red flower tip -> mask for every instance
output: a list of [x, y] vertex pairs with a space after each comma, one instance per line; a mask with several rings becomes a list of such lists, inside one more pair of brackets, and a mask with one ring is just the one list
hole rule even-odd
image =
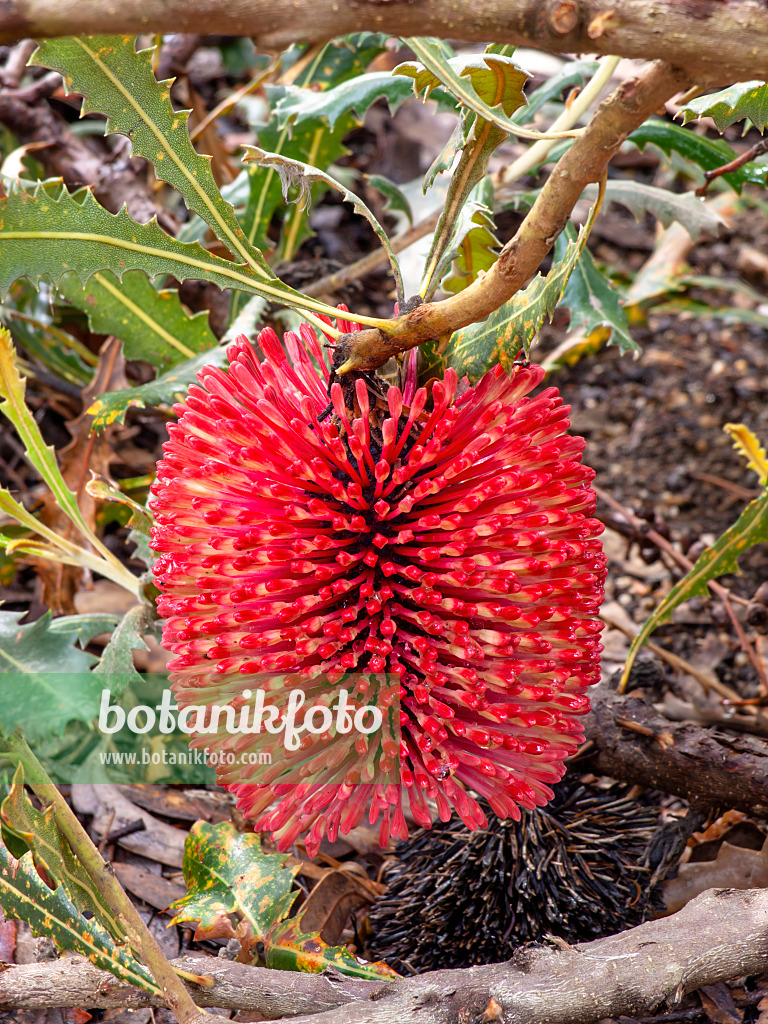
[[[605, 569], [589, 469], [580, 464], [584, 440], [567, 435], [569, 409], [552, 386], [530, 396], [545, 374], [539, 366], [516, 367], [510, 376], [498, 365], [471, 388], [451, 370], [427, 392], [408, 382], [405, 391], [362, 376], [334, 381], [313, 329], [304, 324], [281, 343], [270, 328], [259, 335], [262, 360], [243, 336], [229, 348], [229, 369], [205, 368], [180, 407], [153, 488], [155, 570], [175, 692], [181, 708], [194, 709], [195, 744], [217, 759], [218, 779], [236, 793], [242, 810], [275, 835], [282, 850], [304, 835], [311, 854], [326, 834], [332, 839], [359, 823], [367, 809], [372, 823], [381, 818], [381, 841], [407, 836], [406, 809], [420, 826], [456, 811], [471, 829], [486, 823], [473, 793], [485, 797], [497, 816], [519, 818], [519, 808], [545, 805], [583, 735], [577, 717], [588, 711], [587, 687], [599, 679], [599, 619]], [[311, 724], [288, 739], [291, 702], [312, 714]], [[382, 727], [369, 733], [359, 713], [368, 705], [380, 710]], [[260, 731], [243, 731], [253, 724], [261, 707]]]

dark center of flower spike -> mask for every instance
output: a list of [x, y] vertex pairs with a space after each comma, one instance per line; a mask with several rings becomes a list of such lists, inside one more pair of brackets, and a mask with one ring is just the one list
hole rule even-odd
[[[243, 688], [267, 687], [277, 704], [299, 686], [309, 701], [330, 707], [342, 687], [390, 712], [393, 681], [400, 712], [387, 735], [305, 735], [300, 751], [258, 771], [220, 769], [219, 778], [236, 791], [247, 814], [260, 814], [279, 799], [258, 825], [275, 830], [284, 846], [311, 827], [310, 846], [357, 821], [370, 803], [372, 819], [383, 816], [383, 836], [408, 834], [401, 803], [405, 794], [416, 822], [429, 825], [431, 799], [443, 821], [454, 807], [471, 828], [485, 820], [469, 789], [485, 797], [501, 818], [547, 801], [582, 733], [576, 719], [589, 706], [583, 688], [596, 680], [604, 561], [597, 536], [602, 526], [585, 517], [594, 507], [590, 470], [579, 464], [583, 442], [566, 434], [568, 411], [552, 387], [530, 400], [524, 397], [544, 376], [538, 367], [519, 368], [511, 378], [498, 367], [459, 397], [453, 371], [427, 391], [381, 390], [360, 378], [344, 388], [332, 380], [312, 331], [285, 338], [290, 362], [272, 331], [259, 336], [265, 359], [261, 364], [244, 338], [231, 347], [229, 371], [204, 370], [201, 388], [192, 388], [157, 473], [155, 548], [162, 553], [156, 567], [179, 703], [243, 703]], [[272, 734], [230, 736], [223, 731], [196, 740], [210, 749], [264, 751], [276, 745]], [[333, 414], [323, 419], [329, 383]]]

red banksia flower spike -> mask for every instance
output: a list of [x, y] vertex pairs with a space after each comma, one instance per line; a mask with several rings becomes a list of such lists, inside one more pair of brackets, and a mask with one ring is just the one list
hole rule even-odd
[[[406, 355], [402, 391], [373, 375], [350, 374], [338, 380], [313, 329], [304, 325], [280, 341], [270, 328], [259, 334], [260, 356], [243, 336], [230, 347], [228, 369], [205, 368], [178, 411], [153, 489], [155, 568], [174, 689], [196, 746], [207, 749], [221, 783], [233, 790], [244, 813], [272, 832], [282, 850], [303, 837], [309, 852], [364, 820], [380, 823], [381, 842], [408, 836], [408, 818], [423, 826], [456, 812], [470, 829], [486, 825], [478, 795], [503, 819], [546, 803], [583, 735], [578, 719], [588, 708], [586, 689], [599, 676], [599, 612], [605, 569], [589, 469], [580, 464], [584, 440], [567, 435], [568, 410], [553, 387], [531, 395], [545, 374], [539, 366], [492, 369], [472, 388], [451, 370], [428, 390], [417, 388], [415, 362]], [[338, 319], [338, 329], [350, 334], [357, 325]]]

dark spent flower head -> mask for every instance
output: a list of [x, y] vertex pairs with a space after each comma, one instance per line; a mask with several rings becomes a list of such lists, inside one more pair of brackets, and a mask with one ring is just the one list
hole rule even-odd
[[[191, 742], [218, 757], [217, 774], [260, 830], [271, 830], [282, 850], [305, 834], [308, 851], [357, 825], [368, 808], [371, 824], [381, 817], [381, 842], [407, 836], [406, 804], [418, 825], [430, 826], [433, 810], [445, 822], [454, 808], [469, 828], [483, 827], [487, 820], [473, 793], [485, 798], [498, 817], [519, 819], [519, 809], [545, 805], [583, 735], [578, 719], [589, 707], [585, 688], [598, 680], [604, 566], [590, 470], [580, 463], [584, 440], [567, 435], [569, 409], [552, 386], [529, 398], [545, 373], [536, 365], [490, 370], [474, 388], [448, 369], [444, 380], [417, 390], [412, 375], [402, 390], [361, 374], [336, 381], [313, 330], [304, 325], [281, 342], [270, 328], [258, 335], [263, 360], [242, 335], [228, 350], [228, 369], [204, 368], [171, 426], [153, 490], [155, 567], [164, 645], [176, 655], [169, 665], [180, 707], [227, 705], [239, 714], [254, 707], [256, 690], [284, 721], [289, 698], [319, 709], [320, 729], [302, 734], [297, 750], [285, 749], [272, 731], [234, 732], [207, 716]], [[343, 688], [356, 709], [372, 703], [384, 712], [379, 733], [343, 732], [328, 721]]]

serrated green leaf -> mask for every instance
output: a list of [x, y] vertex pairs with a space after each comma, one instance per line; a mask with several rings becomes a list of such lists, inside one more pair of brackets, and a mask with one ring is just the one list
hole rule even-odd
[[[665, 121], [650, 119], [629, 135], [627, 141], [643, 149], [649, 144], [655, 145], [668, 156], [675, 152], [697, 165], [704, 171], [711, 171], [735, 159], [737, 154], [724, 140], [703, 138], [690, 129]], [[764, 185], [768, 179], [768, 165], [751, 162], [721, 177], [739, 194], [746, 183]]]
[[49, 937], [62, 949], [82, 954], [98, 967], [111, 973], [122, 980], [160, 997], [163, 993], [157, 986], [148, 970], [133, 957], [127, 945], [117, 945], [107, 931], [95, 918], [85, 919], [60, 884], [55, 890], [49, 889], [36, 870], [31, 852], [25, 854], [17, 861], [0, 841], [0, 902], [8, 917], [20, 919], [28, 923], [34, 935]]
[[97, 398], [86, 412], [94, 417], [92, 429], [98, 431], [115, 422], [123, 422], [127, 410], [132, 407], [140, 408], [172, 404], [186, 394], [189, 384], [195, 381], [199, 372], [206, 366], [223, 366], [226, 361], [226, 347], [218, 346], [176, 366], [170, 371], [145, 384], [132, 388], [105, 393]]
[[570, 241], [561, 260], [553, 264], [545, 278], [539, 273], [523, 291], [519, 292], [495, 311], [482, 323], [474, 324], [453, 334], [448, 343], [442, 357], [432, 348], [423, 347], [425, 358], [421, 376], [427, 377], [439, 372], [442, 365], [455, 368], [460, 378], [466, 375], [472, 382], [476, 381], [490, 368], [498, 362], [509, 372], [521, 351], [527, 356], [531, 344], [546, 317], [550, 319], [561, 299], [569, 278], [585, 245], [594, 216], [594, 211], [589, 223], [582, 228], [576, 241]]
[[708, 592], [708, 583], [726, 574], [739, 572], [737, 558], [754, 545], [768, 541], [768, 488], [745, 508], [736, 522], [723, 533], [715, 544], [705, 550], [685, 577], [677, 583], [660, 603], [632, 642], [619, 686], [620, 691], [626, 685], [635, 657], [652, 632], [660, 625], [669, 620], [673, 610], [685, 601], [695, 596], [706, 596]]
[[17, 190], [0, 200], [0, 296], [4, 295], [14, 280], [24, 276], [34, 283], [47, 276], [57, 285], [66, 272], [73, 270], [84, 283], [95, 273], [109, 269], [119, 279], [130, 270], [141, 269], [150, 277], [173, 274], [178, 280], [197, 279], [210, 281], [224, 288], [235, 288], [262, 295], [268, 300], [334, 316], [335, 309], [300, 294], [275, 278], [267, 279], [257, 276], [249, 269], [207, 253], [198, 243], [184, 244], [164, 233], [154, 220], [143, 226], [134, 221], [124, 208], [117, 214], [111, 214], [100, 206], [90, 190], [85, 190], [82, 201], [63, 190], [56, 196], [48, 190], [39, 188], [32, 194]]
[[52, 630], [51, 613], [47, 612], [32, 624], [20, 625], [23, 613], [0, 611], [0, 672], [3, 678], [0, 684], [0, 720], [4, 731], [10, 732], [20, 725], [32, 741], [50, 734], [61, 735], [68, 721], [76, 720], [90, 723], [98, 713], [100, 693], [104, 683], [88, 671], [96, 660], [94, 656], [75, 646], [77, 631]]
[[[560, 303], [569, 308], [571, 316], [570, 331], [588, 337], [599, 328], [606, 327], [610, 333], [610, 343], [618, 345], [621, 352], [641, 351], [629, 332], [629, 323], [616, 290], [596, 266], [589, 250], [585, 247], [569, 278]], [[562, 259], [565, 255], [566, 241], [575, 242], [575, 231], [570, 223], [555, 244], [555, 259]]]
[[219, 934], [230, 914], [234, 914], [249, 924], [252, 942], [263, 942], [267, 966], [283, 969], [318, 972], [332, 965], [345, 974], [357, 977], [384, 979], [398, 977], [386, 965], [357, 960], [343, 947], [329, 947], [318, 934], [301, 932], [301, 915], [286, 920], [298, 894], [293, 886], [298, 867], [285, 868], [286, 854], [264, 854], [258, 834], [240, 834], [230, 822], [215, 824], [200, 821], [194, 825], [186, 841], [183, 868], [188, 894], [170, 906], [176, 913], [172, 923], [199, 922], [198, 935]]
[[132, 652], [150, 650], [142, 637], [153, 630], [152, 619], [148, 606], [140, 604], [128, 611], [115, 629], [98, 663], [93, 670], [93, 674], [107, 677], [110, 692], [118, 698], [122, 696], [128, 683], [132, 681], [141, 682], [141, 677], [135, 667]]
[[278, 128], [282, 129], [288, 125], [299, 125], [309, 120], [324, 122], [333, 130], [338, 120], [344, 115], [353, 114], [360, 121], [372, 103], [382, 97], [386, 98], [391, 115], [414, 92], [411, 83], [402, 77], [393, 77], [390, 72], [372, 72], [358, 75], [331, 88], [319, 92], [295, 86], [286, 86], [283, 95], [276, 104], [274, 110]]
[[412, 50], [420, 63], [406, 62], [398, 66], [392, 74], [413, 78], [413, 88], [417, 96], [428, 96], [440, 85], [445, 86], [462, 105], [508, 134], [521, 134], [520, 128], [509, 116], [526, 103], [522, 87], [531, 75], [508, 58], [494, 53], [477, 54], [454, 57], [450, 56], [451, 50], [441, 40], [424, 37], [412, 37], [402, 40]]
[[690, 100], [678, 113], [683, 115], [683, 124], [695, 119], [708, 116], [713, 119], [718, 130], [721, 134], [731, 125], [741, 120], [747, 120], [762, 133], [768, 120], [768, 83], [756, 79], [747, 82], [737, 83], [725, 89]]
[[[691, 192], [679, 194], [660, 188], [633, 181], [613, 181], [606, 184], [605, 200], [623, 204], [639, 222], [649, 212], [667, 227], [676, 220], [684, 227], [695, 242], [703, 231], [717, 236], [719, 229], [726, 224], [713, 208]], [[597, 186], [589, 185], [584, 191], [583, 196], [593, 202], [597, 196]]]
[[23, 766], [18, 764], [11, 788], [0, 809], [0, 817], [3, 827], [22, 841], [32, 854], [35, 864], [42, 867], [52, 882], [63, 886], [68, 896], [79, 909], [93, 914], [109, 932], [112, 938], [119, 941], [125, 938], [124, 934], [98, 888], [74, 856], [70, 847], [57, 825], [52, 804], [38, 811], [25, 792]]
[[192, 315], [185, 311], [175, 290], [156, 290], [141, 270], [125, 272], [120, 283], [109, 271], [94, 274], [84, 287], [75, 273], [66, 274], [59, 282], [58, 290], [67, 300], [87, 314], [90, 327], [94, 332], [116, 335], [123, 343], [123, 352], [127, 360], [143, 360], [160, 369], [166, 369], [216, 346], [216, 339], [209, 326], [207, 311]]
[[258, 276], [268, 279], [272, 276], [261, 253], [249, 245], [231, 207], [222, 198], [211, 171], [211, 157], [198, 155], [191, 143], [187, 126], [189, 111], [174, 111], [170, 99], [171, 80], [158, 82], [151, 67], [155, 47], [136, 52], [134, 39], [127, 36], [78, 36], [44, 40], [29, 63], [55, 69], [63, 75], [66, 90], [84, 95], [82, 114], [97, 112], [107, 115], [107, 133], [120, 133], [130, 138], [133, 153], [150, 161], [158, 177], [178, 190], [189, 208], [203, 218], [234, 255], [244, 260]]

